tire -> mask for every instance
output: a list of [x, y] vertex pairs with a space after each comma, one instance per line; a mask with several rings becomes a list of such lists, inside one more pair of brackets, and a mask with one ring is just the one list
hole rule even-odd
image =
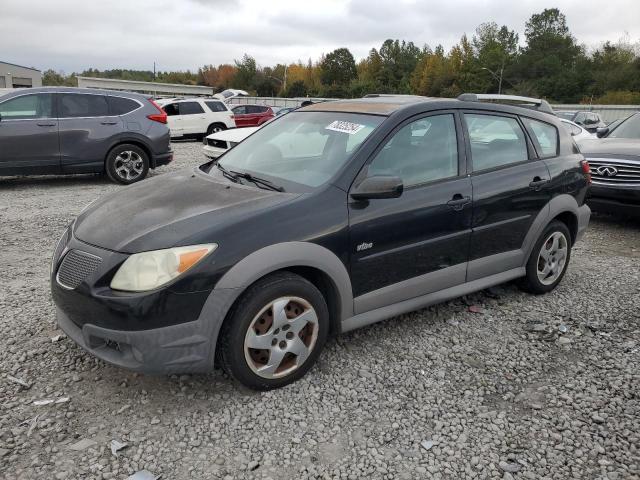
[[108, 154], [105, 163], [105, 169], [108, 176], [113, 182], [128, 185], [144, 179], [147, 175], [149, 170], [149, 158], [146, 152], [138, 146], [131, 144], [120, 144], [113, 148]]
[[[325, 299], [317, 288], [304, 278], [289, 272], [277, 272], [256, 282], [241, 296], [233, 310], [223, 325], [218, 346], [219, 360], [222, 368], [234, 379], [249, 388], [256, 390], [268, 390], [285, 386], [301, 378], [316, 362], [327, 339], [329, 328], [329, 314]], [[273, 312], [280, 312], [279, 320]]]
[[214, 123], [207, 128], [207, 131], [205, 136], [211, 135], [212, 133], [216, 133], [227, 129], [226, 125], [225, 125], [221, 123]]
[[521, 289], [534, 294], [543, 294], [551, 291], [560, 283], [566, 272], [571, 256], [571, 236], [568, 228], [564, 223], [557, 221], [552, 221], [545, 229], [534, 246], [526, 266], [526, 275], [520, 283]]

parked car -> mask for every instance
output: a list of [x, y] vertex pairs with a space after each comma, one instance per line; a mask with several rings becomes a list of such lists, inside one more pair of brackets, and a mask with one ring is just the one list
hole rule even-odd
[[214, 93], [214, 97], [221, 100], [226, 101], [232, 98], [245, 96], [249, 96], [248, 92], [243, 90], [233, 89], [227, 89], [219, 93], [215, 94]]
[[266, 122], [275, 116], [270, 106], [254, 105], [236, 105], [231, 107], [237, 127], [243, 127], [258, 126]]
[[278, 111], [274, 114], [277, 116], [285, 115], [286, 114], [297, 109], [299, 107], [285, 107], [278, 109]]
[[0, 175], [106, 173], [112, 181], [127, 184], [144, 179], [149, 170], [168, 163], [172, 160], [169, 130], [166, 125], [167, 116], [155, 102], [147, 96], [133, 93], [65, 87], [46, 87], [16, 90], [0, 97]]
[[603, 138], [580, 143], [580, 148], [590, 163], [593, 184], [589, 191], [588, 203], [595, 211], [640, 216], [640, 114], [635, 114], [620, 123]]
[[187, 99], [171, 99], [158, 101], [167, 115], [172, 138], [188, 137], [199, 138], [212, 133], [236, 127], [233, 113], [224, 102], [216, 99], [204, 98], [189, 98]]
[[640, 113], [637, 113], [625, 118], [617, 120], [604, 127], [599, 128], [597, 131], [598, 138], [627, 138], [640, 139]]
[[[110, 363], [142, 372], [207, 372], [216, 362], [240, 382], [254, 389], [278, 388], [303, 376], [318, 359], [327, 337], [518, 278], [524, 289], [539, 294], [554, 290], [567, 270], [573, 244], [582, 238], [591, 212], [584, 202], [589, 182], [589, 167], [556, 116], [522, 107], [471, 101], [482, 97], [468, 94], [464, 100], [413, 97], [382, 97], [317, 104], [292, 112], [254, 132], [216, 162], [158, 177], [95, 201], [65, 230], [52, 258], [51, 288], [59, 326], [81, 347]], [[498, 135], [491, 141], [466, 129], [471, 122], [479, 132], [487, 128]], [[112, 222], [114, 210], [128, 221]]]
[[261, 127], [248, 127], [244, 128], [238, 128], [214, 133], [205, 137], [203, 150], [205, 155], [213, 160], [224, 154], [229, 149], [233, 147], [253, 133]]
[[565, 128], [571, 135], [575, 141], [579, 144], [585, 140], [590, 140], [596, 138], [594, 134], [591, 133], [584, 128], [577, 124], [571, 121], [561, 118], [560, 120], [562, 124]]
[[585, 128], [589, 133], [595, 133], [598, 128], [604, 127], [607, 125], [602, 120], [599, 114], [593, 112], [579, 111], [557, 111], [556, 114], [560, 117], [573, 122]]

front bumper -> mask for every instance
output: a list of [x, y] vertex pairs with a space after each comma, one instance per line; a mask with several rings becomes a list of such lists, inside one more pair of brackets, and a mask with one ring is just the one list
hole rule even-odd
[[208, 158], [215, 159], [219, 157], [228, 150], [215, 147], [209, 145], [205, 145], [203, 148], [204, 155], [208, 157]]
[[[177, 293], [168, 288], [143, 293], [127, 294], [111, 290], [107, 285], [114, 272], [127, 256], [83, 243], [67, 232], [56, 250], [52, 264], [51, 290], [56, 309], [57, 322], [62, 330], [81, 347], [102, 360], [120, 367], [145, 373], [207, 372], [212, 370], [214, 363], [215, 347], [220, 327], [238, 293], [235, 289], [218, 289], [188, 293]], [[66, 255], [72, 250], [81, 251], [102, 259], [98, 269], [73, 288], [60, 283], [58, 273]]]
[[594, 182], [590, 188], [588, 196], [586, 201], [591, 207], [595, 211], [606, 213], [629, 215], [633, 216], [640, 215], [640, 185], [636, 186], [611, 186], [598, 184]]

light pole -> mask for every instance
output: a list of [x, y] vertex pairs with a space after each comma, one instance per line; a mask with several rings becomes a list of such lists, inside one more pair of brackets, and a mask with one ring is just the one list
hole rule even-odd
[[498, 94], [501, 94], [502, 82], [503, 78], [504, 66], [504, 59], [503, 61], [500, 70], [500, 72], [499, 77], [497, 73], [490, 69], [486, 67], [483, 67], [480, 69], [488, 71], [499, 83], [499, 89]]

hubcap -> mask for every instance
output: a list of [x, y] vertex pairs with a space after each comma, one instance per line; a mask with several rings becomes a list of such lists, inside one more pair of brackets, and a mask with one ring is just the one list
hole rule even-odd
[[123, 151], [118, 154], [115, 159], [115, 171], [119, 177], [125, 180], [133, 180], [142, 174], [144, 167], [144, 162], [140, 155], [133, 151]]
[[553, 232], [543, 244], [538, 257], [537, 266], [537, 275], [540, 282], [544, 285], [551, 285], [558, 279], [564, 270], [566, 263], [568, 248], [568, 244], [567, 239], [563, 233], [559, 232]]
[[266, 305], [253, 319], [245, 335], [244, 348], [246, 362], [253, 372], [261, 377], [269, 379], [284, 377], [299, 368], [306, 360], [315, 347], [318, 334], [318, 320], [317, 315], [310, 303], [300, 297], [281, 297]]

